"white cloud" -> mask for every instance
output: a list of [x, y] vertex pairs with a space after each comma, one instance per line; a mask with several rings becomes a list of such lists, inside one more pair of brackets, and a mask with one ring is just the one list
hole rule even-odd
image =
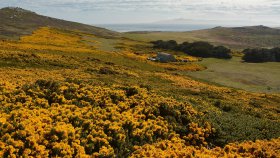
[[[228, 20], [230, 19], [244, 21], [249, 20], [255, 23], [263, 23], [267, 22], [271, 23], [275, 23], [280, 20], [279, 16], [280, 12], [280, 0], [0, 0], [0, 7], [11, 6], [18, 6], [33, 10], [45, 14], [73, 20], [76, 18], [79, 21], [85, 22], [91, 19], [96, 19], [100, 22], [106, 22], [106, 20], [116, 19], [113, 17], [118, 17], [125, 21], [125, 20], [135, 22], [135, 18], [141, 18], [140, 21], [150, 21], [154, 19], [154, 21], [160, 20], [164, 18], [187, 18], [200, 19]], [[99, 13], [99, 16], [95, 15]], [[119, 17], [123, 15], [123, 18]]]

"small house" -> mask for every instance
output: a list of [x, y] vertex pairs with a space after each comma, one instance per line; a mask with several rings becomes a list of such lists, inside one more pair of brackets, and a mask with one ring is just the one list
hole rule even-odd
[[160, 62], [176, 62], [177, 61], [175, 57], [171, 54], [160, 52], [158, 52], [156, 59]]

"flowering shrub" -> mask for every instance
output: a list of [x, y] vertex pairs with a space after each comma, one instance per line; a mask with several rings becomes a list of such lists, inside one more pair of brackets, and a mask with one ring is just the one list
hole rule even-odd
[[35, 31], [34, 31], [32, 35], [24, 36], [20, 38], [20, 41], [0, 41], [0, 43], [1, 47], [6, 49], [21, 50], [27, 50], [31, 51], [42, 50], [54, 51], [71, 52], [75, 51], [76, 52], [97, 52], [93, 50], [96, 48], [94, 46], [85, 44], [87, 40], [82, 38], [83, 33], [81, 33], [70, 31], [64, 31], [53, 28], [46, 27], [42, 27]]
[[212, 135], [213, 130], [207, 122], [205, 126], [200, 126], [192, 121], [200, 118], [199, 114], [189, 105], [180, 103], [172, 99], [160, 97], [144, 89], [136, 87], [123, 87], [115, 86], [112, 88], [100, 87], [82, 83], [44, 81], [46, 80], [38, 80], [35, 84], [23, 86], [22, 88], [8, 92], [2, 91], [0, 97], [1, 108], [0, 137], [1, 142], [0, 150], [2, 155], [47, 156], [65, 156], [90, 155], [102, 157], [110, 157], [120, 155], [129, 155], [133, 150], [133, 145], [141, 145], [171, 138], [176, 135], [185, 140], [186, 143], [198, 146], [206, 146], [208, 137]]
[[154, 144], [149, 144], [142, 146], [135, 146], [136, 151], [133, 152], [131, 156], [132, 158], [153, 157], [163, 158], [170, 157], [194, 157], [198, 158], [203, 157], [222, 157], [226, 158], [245, 157], [265, 158], [269, 157], [274, 158], [279, 157], [280, 154], [279, 149], [280, 142], [280, 138], [267, 141], [267, 140], [252, 142], [251, 141], [238, 144], [230, 144], [223, 148], [218, 147], [211, 149], [203, 147], [199, 147], [199, 148], [192, 146], [185, 145], [185, 141], [177, 137], [175, 137], [170, 140], [165, 140], [158, 142]]

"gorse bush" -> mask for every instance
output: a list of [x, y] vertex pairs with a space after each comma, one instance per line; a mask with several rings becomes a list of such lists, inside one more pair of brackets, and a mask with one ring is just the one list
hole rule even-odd
[[279, 106], [279, 96], [273, 95], [253, 93], [212, 85], [207, 84], [193, 80], [189, 78], [178, 75], [170, 75], [161, 73], [163, 74], [156, 74], [169, 80], [179, 87], [186, 89], [181, 93], [187, 98], [189, 98], [190, 103], [201, 112], [205, 114], [204, 117], [216, 129], [215, 138], [210, 142], [218, 146], [224, 146], [229, 143], [250, 140], [259, 140], [276, 138], [280, 137], [280, 132], [279, 111], [277, 107]]
[[[84, 33], [80, 33], [80, 35], [76, 32], [72, 31], [60, 30], [53, 28], [46, 27], [42, 27], [35, 31], [34, 31], [32, 35], [25, 36], [21, 37], [19, 41], [0, 41], [1, 47], [7, 49], [26, 50], [30, 51], [35, 50], [55, 51], [68, 52], [74, 52], [72, 51], [81, 52], [95, 52], [93, 46], [84, 44], [87, 42], [93, 42], [93, 41], [85, 39], [83, 39], [81, 35]], [[85, 33], [84, 36], [86, 36]]]
[[181, 44], [177, 44], [177, 42], [173, 40], [167, 41], [157, 40], [159, 41], [154, 41], [150, 43], [154, 44], [154, 48], [164, 49], [169, 50], [182, 51], [190, 55], [198, 57], [202, 57], [207, 58], [211, 57], [215, 58], [228, 59], [232, 58], [231, 54], [231, 50], [223, 46], [216, 46], [216, 47], [207, 42], [201, 42], [203, 41], [195, 42], [191, 43], [185, 42]]
[[130, 156], [134, 158], [151, 157], [163, 158], [168, 157], [193, 157], [197, 158], [204, 157], [221, 157], [225, 158], [246, 157], [265, 158], [269, 157], [274, 158], [278, 157], [280, 154], [278, 148], [280, 144], [280, 139], [274, 139], [270, 141], [266, 141], [246, 142], [239, 144], [235, 144], [233, 143], [228, 145], [223, 148], [217, 147], [212, 149], [208, 149], [204, 147], [198, 148], [191, 146], [185, 145], [184, 141], [178, 138], [174, 138], [170, 140], [165, 140], [152, 144], [148, 144], [141, 147], [137, 147], [135, 152]]
[[197, 124], [200, 116], [190, 105], [179, 103], [172, 99], [160, 97], [144, 89], [136, 87], [119, 87], [109, 88], [89, 85], [84, 83], [62, 82], [58, 82], [39, 80], [35, 84], [26, 86], [11, 92], [3, 90], [0, 93], [1, 112], [0, 117], [0, 155], [4, 156], [8, 155], [13, 156], [41, 156], [45, 157], [52, 156], [95, 156], [102, 157], [129, 156], [134, 150], [135, 145], [141, 146], [141, 145], [153, 143], [159, 140], [171, 139], [173, 137], [177, 136], [189, 144], [196, 146], [207, 146], [209, 140], [214, 131], [208, 122]]
[[264, 157], [277, 155], [277, 151], [272, 150], [279, 145], [279, 139], [276, 139], [271, 142], [261, 141], [256, 142], [257, 147], [250, 142], [239, 145], [230, 144], [224, 148], [215, 147], [212, 151], [206, 148], [212, 146], [211, 142], [215, 139], [215, 131], [210, 124], [202, 120], [202, 115], [187, 104], [180, 103], [172, 99], [159, 96], [142, 88], [136, 87], [130, 87], [114, 86], [110, 88], [97, 86], [80, 81], [72, 80], [65, 82], [58, 82], [42, 80], [38, 80], [35, 84], [27, 85], [13, 90], [9, 90], [2, 85], [0, 93], [0, 157], [7, 157], [29, 156], [38, 157], [88, 157], [92, 156], [97, 157], [130, 157], [156, 156], [160, 157], [173, 156], [198, 156], [247, 156]]

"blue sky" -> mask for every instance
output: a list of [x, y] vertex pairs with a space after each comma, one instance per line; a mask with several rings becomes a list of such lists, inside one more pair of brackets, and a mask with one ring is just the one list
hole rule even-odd
[[146, 23], [172, 19], [178, 19], [180, 18], [200, 21], [207, 24], [213, 23], [217, 25], [257, 25], [280, 26], [280, 0], [0, 0], [0, 7], [15, 6], [34, 11], [41, 14], [58, 18], [90, 24], [127, 23]]

